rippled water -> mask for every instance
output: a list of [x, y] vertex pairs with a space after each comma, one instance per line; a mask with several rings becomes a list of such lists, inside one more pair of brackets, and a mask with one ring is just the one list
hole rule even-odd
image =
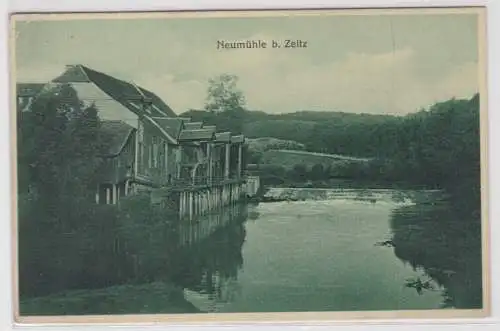
[[[473, 265], [469, 261], [477, 261], [477, 255], [469, 258], [462, 254], [462, 260], [457, 260], [453, 254], [461, 254], [455, 245], [442, 245], [442, 239], [432, 238], [437, 229], [435, 222], [457, 222], [447, 207], [437, 206], [431, 202], [439, 192], [407, 192], [387, 190], [287, 190], [271, 194], [291, 194], [305, 197], [306, 201], [267, 203], [248, 207], [249, 220], [242, 224], [241, 254], [237, 254], [238, 265], [227, 278], [220, 262], [226, 258], [218, 256], [218, 262], [196, 271], [203, 274], [198, 288], [193, 287], [185, 289], [185, 297], [202, 311], [237, 312], [335, 311], [417, 309], [436, 309], [446, 306], [468, 308], [476, 307], [480, 301], [480, 264]], [[475, 233], [458, 226], [448, 234], [455, 244], [465, 238], [473, 245]], [[464, 288], [460, 301], [449, 291], [450, 283]], [[216, 241], [222, 247], [235, 238], [216, 236], [209, 240]], [[219, 254], [231, 256], [231, 252], [221, 249]], [[203, 254], [211, 255], [206, 249]], [[408, 236], [416, 238], [416, 242]]]

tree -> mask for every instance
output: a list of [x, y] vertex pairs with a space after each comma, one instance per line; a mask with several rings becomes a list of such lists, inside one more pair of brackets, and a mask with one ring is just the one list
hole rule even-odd
[[[97, 207], [93, 202], [96, 185], [96, 176], [100, 167], [105, 146], [104, 139], [100, 134], [100, 123], [95, 105], [85, 105], [79, 100], [76, 92], [71, 86], [63, 85], [44, 91], [36, 97], [28, 111], [17, 113], [19, 212], [18, 218], [19, 240], [19, 259], [20, 291], [21, 295], [36, 295], [64, 289], [86, 279], [82, 275], [92, 267], [85, 260], [95, 262], [96, 258], [104, 255], [104, 247], [110, 242], [112, 215], [95, 212]], [[103, 230], [106, 225], [108, 232]]]
[[87, 195], [89, 187], [95, 188], [95, 175], [102, 161], [101, 157], [105, 147], [105, 139], [101, 138], [100, 125], [97, 110], [94, 105], [84, 105], [78, 98], [75, 90], [66, 84], [45, 91], [35, 99], [30, 110], [19, 115], [18, 120], [18, 161], [21, 170], [19, 174], [21, 186], [21, 192], [30, 187], [42, 198], [59, 200], [65, 196], [73, 197]]
[[305, 182], [307, 179], [307, 167], [303, 164], [297, 164], [293, 166], [293, 167], [290, 171], [289, 177], [290, 175], [291, 179], [297, 182]]
[[242, 92], [237, 88], [238, 76], [227, 74], [223, 74], [215, 78], [209, 79], [208, 95], [206, 102], [205, 109], [212, 112], [226, 112], [228, 113], [240, 111], [244, 109], [245, 99]]
[[318, 163], [313, 165], [310, 172], [310, 176], [311, 180], [320, 180], [325, 178], [325, 172], [323, 164]]
[[238, 134], [243, 132], [243, 123], [245, 115], [245, 99], [241, 90], [237, 89], [238, 76], [227, 74], [223, 74], [215, 78], [209, 80], [208, 94], [206, 100], [205, 109], [214, 115], [214, 120], [211, 124], [216, 125], [218, 129], [231, 131]]

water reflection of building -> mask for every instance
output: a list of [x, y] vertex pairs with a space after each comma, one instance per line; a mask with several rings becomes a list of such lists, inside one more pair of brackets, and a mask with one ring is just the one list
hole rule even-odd
[[246, 235], [244, 224], [248, 215], [247, 205], [241, 204], [236, 204], [217, 213], [205, 216], [201, 219], [191, 222], [180, 222], [178, 231], [180, 247], [176, 257], [176, 261], [172, 268], [172, 278], [176, 284], [184, 288], [188, 300], [196, 301], [200, 307], [203, 306], [202, 310], [217, 310], [218, 305], [231, 302], [239, 290], [237, 279], [239, 271], [243, 265], [242, 248]]
[[[396, 256], [405, 263], [409, 263], [413, 268], [423, 270], [427, 276], [438, 284], [442, 289], [443, 307], [449, 307], [465, 309], [473, 309], [482, 308], [482, 280], [480, 220], [470, 219], [464, 219], [464, 215], [453, 211], [452, 205], [443, 203], [436, 205], [423, 205], [405, 206], [394, 211], [391, 220], [391, 226], [393, 233], [392, 241]], [[417, 283], [422, 280], [407, 280], [411, 283]]]
[[197, 244], [202, 240], [207, 238], [222, 227], [229, 225], [233, 222], [238, 221], [242, 218], [246, 219], [247, 215], [246, 205], [241, 204], [235, 204], [227, 208], [215, 210], [214, 212], [202, 216], [190, 221], [186, 220], [179, 223], [178, 227], [179, 239], [179, 243], [182, 245], [190, 245]]

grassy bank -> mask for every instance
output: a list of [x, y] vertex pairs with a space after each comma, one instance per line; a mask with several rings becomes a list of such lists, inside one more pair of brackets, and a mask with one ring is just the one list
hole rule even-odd
[[171, 252], [175, 249], [177, 236], [173, 230], [176, 219], [158, 207], [150, 205], [148, 196], [134, 195], [122, 199], [120, 205], [96, 205], [85, 200], [68, 199], [51, 214], [47, 214], [46, 206], [20, 195], [19, 234], [19, 282], [21, 299], [41, 297], [72, 290], [94, 290], [127, 283], [143, 284], [155, 281], [168, 274]]
[[394, 211], [391, 217], [392, 239], [395, 254], [399, 259], [408, 263], [414, 268], [420, 268], [440, 286], [444, 288], [443, 297], [443, 307], [454, 307], [460, 309], [476, 309], [482, 307], [482, 295], [481, 224], [478, 215], [472, 216], [455, 207], [452, 200], [431, 206], [419, 205], [402, 207]]
[[90, 290], [76, 290], [63, 292], [42, 297], [26, 299], [20, 302], [20, 315], [78, 315], [101, 314], [135, 314], [158, 313], [167, 313], [172, 314], [179, 313], [199, 313], [198, 309], [185, 299], [182, 289], [179, 288], [169, 283], [161, 282], [156, 282], [152, 283], [139, 285], [122, 285], [109, 287], [104, 289]]

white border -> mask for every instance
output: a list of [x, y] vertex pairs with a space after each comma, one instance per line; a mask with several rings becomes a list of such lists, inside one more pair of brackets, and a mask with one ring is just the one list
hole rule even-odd
[[[12, 319], [11, 292], [10, 213], [9, 143], [10, 135], [9, 129], [8, 58], [7, 46], [8, 12], [41, 11], [57, 11], [61, 12], [76, 11], [130, 11], [216, 9], [266, 9], [344, 7], [352, 8], [369, 7], [437, 7], [441, 6], [488, 5], [488, 92], [489, 100], [488, 104], [489, 130], [490, 134], [488, 146], [490, 150], [489, 164], [490, 174], [490, 185], [489, 190], [490, 202], [489, 223], [491, 227], [491, 238], [500, 238], [500, 228], [499, 223], [500, 209], [493, 203], [499, 195], [498, 175], [493, 171], [500, 168], [498, 156], [498, 147], [495, 143], [498, 133], [494, 124], [500, 123], [497, 108], [500, 95], [498, 60], [500, 56], [498, 47], [500, 40], [498, 34], [500, 22], [500, 0], [483, 1], [465, 0], [460, 1], [448, 0], [435, 1], [427, 0], [412, 0], [390, 1], [386, 0], [342, 1], [273, 0], [271, 5], [269, 0], [242, 1], [238, 0], [197, 0], [179, 0], [175, 1], [157, 0], [144, 0], [138, 1], [126, 0], [0, 0], [1, 19], [3, 28], [0, 32], [2, 42], [2, 74], [0, 94], [2, 105], [1, 110], [0, 131], [3, 135], [0, 140], [1, 165], [0, 178], [1, 187], [0, 192], [1, 211], [4, 211], [1, 223], [4, 240], [0, 240], [0, 251], [2, 262], [1, 276], [4, 289], [1, 293], [2, 299], [0, 309], [2, 330], [18, 329], [69, 330], [105, 330], [107, 326], [45, 326], [41, 327], [13, 325]], [[333, 325], [339, 330], [368, 330], [372, 331], [393, 330], [474, 330], [478, 328], [484, 330], [500, 330], [500, 304], [499, 287], [495, 281], [500, 279], [500, 241], [491, 240], [491, 282], [493, 292], [492, 303], [492, 318], [480, 320], [427, 321], [421, 320], [405, 320], [405, 325], [400, 321], [357, 322], [353, 324], [345, 322], [337, 322], [307, 328], [311, 330], [325, 330]], [[268, 330], [285, 327], [283, 325], [259, 325], [260, 329]], [[199, 327], [167, 326], [173, 330], [187, 329], [193, 330]], [[126, 328], [130, 330], [144, 330], [145, 324]], [[220, 330], [222, 326], [204, 326], [205, 330]], [[287, 326], [288, 329], [303, 330], [304, 326]], [[164, 329], [165, 325], [152, 325], [150, 329]], [[238, 326], [250, 330], [255, 326]]]

